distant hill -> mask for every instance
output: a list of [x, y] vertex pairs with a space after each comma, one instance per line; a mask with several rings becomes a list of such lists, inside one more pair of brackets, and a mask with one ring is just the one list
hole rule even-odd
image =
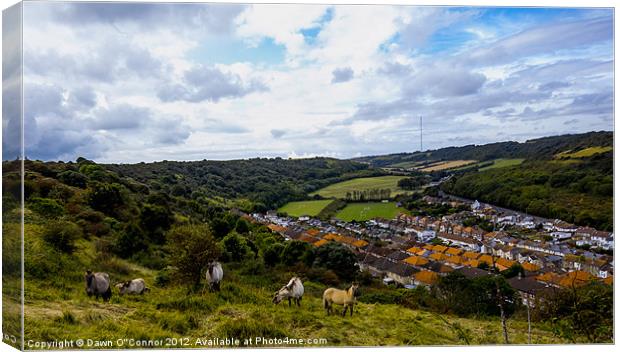
[[375, 156], [370, 156], [355, 158], [350, 160], [366, 163], [374, 167], [386, 167], [398, 164], [446, 160], [471, 160], [484, 161], [502, 158], [509, 159], [517, 158], [532, 159], [552, 159], [556, 154], [568, 151], [573, 151], [595, 146], [600, 147], [613, 146], [613, 132], [605, 131], [545, 137], [531, 140], [521, 143], [512, 141], [492, 143], [483, 145], [470, 145], [459, 147], [449, 147], [423, 152], [403, 153]]

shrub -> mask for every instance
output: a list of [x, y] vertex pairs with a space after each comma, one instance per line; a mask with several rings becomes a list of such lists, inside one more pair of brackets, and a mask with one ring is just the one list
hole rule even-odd
[[172, 228], [167, 234], [168, 246], [170, 257], [170, 264], [178, 269], [177, 274], [174, 276], [186, 284], [191, 285], [195, 288], [199, 287], [203, 270], [209, 262], [217, 259], [220, 255], [220, 250], [212, 235], [210, 228], [204, 225], [185, 225]]
[[41, 215], [50, 218], [57, 218], [61, 216], [64, 212], [64, 208], [55, 200], [47, 198], [32, 197], [29, 202], [30, 203], [29, 208], [30, 208]]
[[43, 237], [44, 241], [61, 251], [67, 253], [72, 253], [75, 249], [75, 241], [82, 236], [82, 230], [77, 224], [66, 221], [52, 221], [47, 226], [43, 233]]

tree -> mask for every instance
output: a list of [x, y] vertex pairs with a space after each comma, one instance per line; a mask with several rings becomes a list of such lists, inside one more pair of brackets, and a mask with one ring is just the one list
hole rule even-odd
[[263, 254], [263, 259], [266, 266], [271, 267], [276, 265], [276, 264], [280, 263], [281, 255], [284, 249], [284, 245], [280, 243], [274, 243], [267, 247]]
[[300, 262], [304, 262], [304, 258], [308, 255], [305, 253], [313, 251], [311, 245], [305, 242], [294, 240], [286, 242], [281, 254], [281, 262], [285, 264], [290, 266]]
[[162, 244], [165, 240], [163, 233], [164, 231], [168, 230], [173, 223], [174, 219], [172, 212], [166, 207], [158, 205], [149, 204], [145, 204], [141, 210], [140, 217], [140, 225], [142, 229], [150, 234], [151, 240], [157, 244]]
[[227, 261], [239, 262], [247, 258], [251, 250], [247, 243], [246, 239], [241, 236], [235, 232], [231, 232], [223, 238], [221, 242], [224, 251], [225, 257]]
[[544, 298], [545, 304], [539, 307], [540, 317], [551, 321], [556, 335], [569, 339], [575, 343], [584, 340], [590, 343], [613, 342], [613, 286], [592, 282], [584, 286], [567, 288], [549, 292]]
[[115, 234], [112, 245], [113, 251], [121, 257], [124, 258], [128, 258], [137, 253], [143, 251], [148, 248], [149, 243], [147, 237], [139, 226], [133, 223], [130, 223], [125, 225], [123, 229]]
[[317, 248], [315, 252], [314, 266], [322, 267], [333, 271], [343, 280], [353, 280], [357, 274], [356, 257], [353, 252], [339, 243], [335, 242], [330, 242]]
[[236, 223], [235, 227], [235, 231], [241, 234], [246, 234], [248, 233], [250, 229], [250, 225], [247, 220], [243, 219], [244, 218], [239, 218]]
[[203, 271], [207, 267], [208, 263], [218, 259], [221, 253], [209, 227], [204, 225], [184, 225], [171, 228], [167, 233], [168, 250], [170, 254], [169, 260], [171, 265], [177, 268], [175, 278], [195, 289], [199, 287]]
[[124, 204], [124, 198], [122, 194], [122, 186], [119, 184], [109, 184], [96, 182], [91, 185], [88, 195], [88, 200], [89, 204], [93, 209], [101, 211], [107, 215], [114, 214], [116, 209]]

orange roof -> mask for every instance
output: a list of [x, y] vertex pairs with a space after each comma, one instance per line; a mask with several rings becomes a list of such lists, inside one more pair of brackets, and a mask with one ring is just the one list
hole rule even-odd
[[484, 234], [484, 237], [487, 239], [491, 239], [496, 237], [501, 233], [497, 232], [491, 232]]
[[415, 254], [419, 256], [422, 256], [428, 252], [428, 250], [424, 249], [422, 249], [416, 253]]
[[305, 233], [302, 233], [298, 240], [301, 241], [305, 242], [310, 243], [318, 242], [318, 239], [315, 237], [309, 235]]
[[364, 240], [357, 240], [353, 242], [352, 245], [359, 248], [364, 247], [368, 245], [368, 242]]
[[454, 271], [454, 269], [452, 267], [445, 265], [442, 264], [439, 268], [439, 272], [442, 273], [446, 273]]
[[609, 285], [613, 285], [613, 277], [614, 276], [610, 275], [602, 281], [604, 282], [604, 283]]
[[463, 229], [463, 232], [470, 233], [472, 233], [473, 229], [472, 227], [467, 227]]
[[456, 256], [451, 256], [447, 258], [447, 262], [459, 265], [464, 263], [466, 260], [466, 259], [460, 256], [454, 255]]
[[315, 228], [311, 229], [310, 229], [306, 231], [309, 235], [315, 236], [321, 232], [317, 229], [313, 229]]
[[447, 257], [445, 254], [437, 252], [430, 254], [429, 257], [430, 258], [437, 261], [442, 261], [448, 258]]
[[434, 245], [432, 249], [433, 251], [441, 253], [445, 252], [448, 248], [448, 247], [441, 245]]
[[503, 258], [497, 258], [496, 260], [496, 264], [498, 264], [504, 267], [509, 268], [518, 263], [515, 261], [510, 260]]
[[463, 251], [463, 250], [456, 248], [450, 247], [452, 248], [447, 248], [449, 249], [445, 252], [448, 254], [453, 255], [451, 256], [456, 256], [460, 255]]
[[525, 262], [521, 264], [524, 269], [524, 270], [528, 271], [533, 272], [540, 270], [540, 266], [539, 268], [538, 266], [528, 262]]
[[558, 283], [561, 278], [559, 275], [552, 272], [549, 272], [536, 276], [536, 280], [545, 282], [550, 283]]
[[422, 270], [414, 275], [416, 281], [418, 281], [429, 285], [433, 284], [438, 280], [438, 276], [436, 273], [426, 270]]
[[493, 259], [490, 255], [486, 254], [484, 254], [478, 258], [479, 261], [487, 263], [489, 265], [493, 265]]
[[475, 258], [464, 263], [464, 265], [471, 267], [477, 268], [480, 262], [477, 260]]
[[570, 279], [572, 279], [580, 281], [588, 281], [594, 278], [593, 277], [593, 276], [587, 272], [576, 270], [578, 271], [573, 271], [569, 272], [566, 276]]
[[266, 226], [271, 230], [275, 232], [284, 232], [288, 229], [285, 227], [274, 224], [270, 224]]
[[433, 248], [433, 245], [427, 244], [422, 247], [427, 250], [431, 250], [432, 252]]
[[318, 247], [323, 245], [329, 242], [328, 240], [322, 239], [318, 241], [313, 244], [314, 246]]
[[339, 238], [339, 235], [334, 233], [330, 233], [323, 236], [323, 239], [330, 240], [335, 240], [338, 236]]
[[481, 253], [478, 253], [467, 251], [463, 253], [462, 256], [469, 259], [478, 259], [481, 255]]
[[414, 253], [416, 253], [420, 251], [422, 249], [419, 247], [414, 247], [416, 246], [412, 247], [408, 249], [407, 248], [407, 252]]
[[411, 256], [411, 257], [404, 259], [403, 262], [415, 266], [421, 266], [427, 264], [429, 261], [425, 258], [417, 256]]

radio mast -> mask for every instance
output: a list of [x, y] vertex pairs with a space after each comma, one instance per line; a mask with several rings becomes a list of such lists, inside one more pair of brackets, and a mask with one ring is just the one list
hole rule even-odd
[[420, 114], [419, 118], [420, 126], [420, 150], [422, 153], [423, 149], [423, 134], [422, 121], [422, 117]]

